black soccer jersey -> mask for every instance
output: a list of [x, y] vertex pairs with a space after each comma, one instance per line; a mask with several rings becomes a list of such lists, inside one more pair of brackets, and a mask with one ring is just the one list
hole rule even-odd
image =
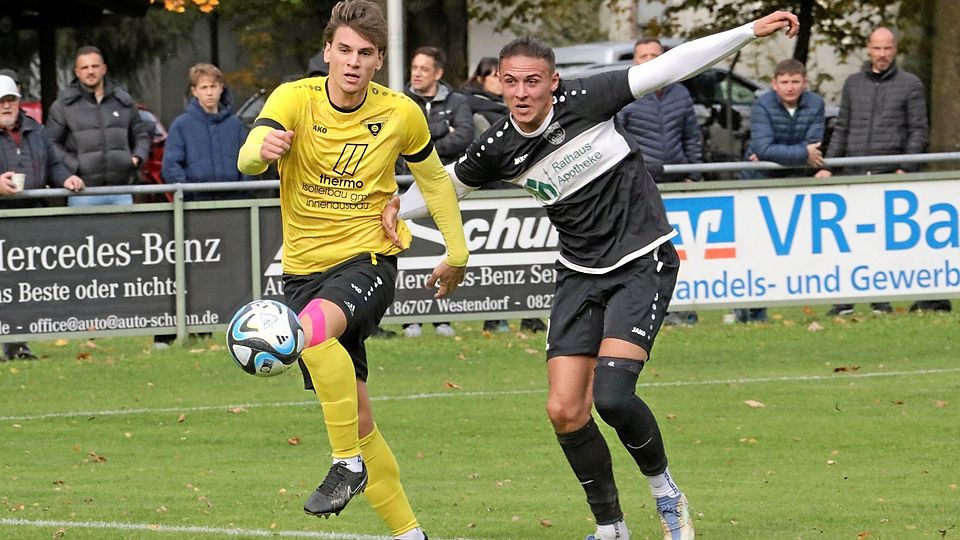
[[561, 82], [553, 95], [553, 109], [538, 130], [529, 134], [522, 133], [509, 117], [488, 130], [471, 145], [455, 167], [456, 177], [464, 184], [475, 187], [502, 179], [522, 187], [539, 201], [559, 233], [561, 263], [574, 271], [597, 274], [607, 273], [649, 252], [676, 234], [667, 221], [664, 206], [656, 185], [644, 167], [641, 154], [613, 121], [616, 113], [635, 98], [630, 89], [627, 70]]

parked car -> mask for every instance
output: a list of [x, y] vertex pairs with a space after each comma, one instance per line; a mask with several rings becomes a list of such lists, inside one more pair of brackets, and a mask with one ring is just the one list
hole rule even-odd
[[[769, 86], [722, 67], [714, 67], [682, 82], [690, 92], [704, 139], [704, 162], [742, 161], [750, 139], [750, 117], [754, 100], [761, 94], [769, 90]], [[563, 78], [581, 78], [597, 73], [625, 69], [632, 65], [634, 42], [601, 42], [555, 48], [557, 70]], [[823, 148], [827, 147], [839, 110], [838, 106], [826, 105], [826, 126]], [[683, 40], [663, 39], [662, 44], [668, 49], [679, 44]], [[586, 62], [592, 58], [598, 60], [593, 63]]]

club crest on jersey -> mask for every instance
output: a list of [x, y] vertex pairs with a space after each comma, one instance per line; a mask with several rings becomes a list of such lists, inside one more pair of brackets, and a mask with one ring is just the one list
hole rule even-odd
[[565, 131], [559, 124], [559, 122], [554, 122], [545, 130], [543, 137], [551, 144], [559, 146], [565, 141]]
[[372, 136], [377, 137], [382, 130], [387, 120], [385, 116], [364, 121], [363, 124], [368, 130]]

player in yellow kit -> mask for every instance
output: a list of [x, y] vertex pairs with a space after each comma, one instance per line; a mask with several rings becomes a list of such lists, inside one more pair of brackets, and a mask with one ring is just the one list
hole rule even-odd
[[381, 212], [398, 190], [393, 171], [398, 155], [406, 160], [448, 248], [446, 259], [438, 264], [427, 283], [431, 288], [439, 282], [438, 297], [451, 294], [463, 279], [468, 255], [455, 191], [432, 146], [426, 121], [420, 109], [406, 96], [370, 81], [382, 64], [386, 46], [386, 21], [379, 7], [368, 0], [343, 0], [334, 7], [324, 34], [324, 58], [330, 65], [330, 76], [303, 79], [281, 85], [272, 93], [239, 155], [239, 170], [250, 175], [262, 173], [270, 163], [277, 162], [280, 175], [283, 240], [284, 293], [286, 304], [299, 313], [308, 338], [301, 362], [306, 387], [314, 390], [320, 399], [334, 462], [329, 474], [303, 506], [308, 514], [323, 516], [339, 513], [356, 493], [362, 491], [396, 538], [414, 540], [425, 538], [401, 486], [397, 462], [374, 422], [366, 381], [368, 371], [364, 343], [393, 299], [397, 267], [396, 255], [410, 244], [411, 232], [403, 225], [397, 243], [387, 239], [381, 226]]

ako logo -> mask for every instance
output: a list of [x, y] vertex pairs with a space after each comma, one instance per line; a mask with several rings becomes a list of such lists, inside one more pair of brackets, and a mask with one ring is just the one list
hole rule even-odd
[[664, 200], [669, 222], [679, 234], [672, 239], [681, 260], [698, 259], [727, 259], [736, 257], [734, 201], [734, 196], [717, 196], [715, 197], [696, 197], [668, 198]]

